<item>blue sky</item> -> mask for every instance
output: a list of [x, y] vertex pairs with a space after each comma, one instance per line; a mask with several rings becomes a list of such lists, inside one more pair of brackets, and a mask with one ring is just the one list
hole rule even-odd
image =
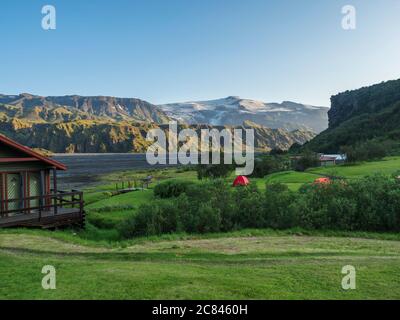
[[[396, 0], [278, 0], [274, 1], [262, 0], [79, 0], [2, 0], [0, 4], [0, 36], [2, 47], [0, 51], [0, 93], [11, 94], [26, 92], [42, 95], [63, 95], [70, 94], [136, 97], [155, 103], [161, 103], [211, 99], [233, 95], [272, 102], [287, 100], [328, 106], [330, 96], [341, 91], [400, 77], [400, 1]], [[348, 3], [357, 8], [357, 30], [345, 31], [341, 28], [341, 7]], [[57, 30], [45, 31], [41, 28], [41, 7], [47, 4], [55, 5], [57, 12]]]

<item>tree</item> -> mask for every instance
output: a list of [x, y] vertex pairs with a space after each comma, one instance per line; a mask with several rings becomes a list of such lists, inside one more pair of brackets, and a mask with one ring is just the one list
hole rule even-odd
[[304, 171], [309, 168], [313, 167], [317, 167], [319, 164], [319, 160], [317, 154], [311, 151], [307, 150], [305, 150], [296, 161], [294, 167], [295, 171]]
[[[224, 157], [224, 153], [220, 153], [220, 164], [210, 164], [208, 165], [200, 164], [196, 166], [197, 175], [199, 180], [205, 179], [206, 178], [215, 179], [220, 178], [224, 178], [231, 174], [234, 170], [235, 168], [233, 164], [225, 164]], [[210, 155], [211, 157], [211, 152]]]

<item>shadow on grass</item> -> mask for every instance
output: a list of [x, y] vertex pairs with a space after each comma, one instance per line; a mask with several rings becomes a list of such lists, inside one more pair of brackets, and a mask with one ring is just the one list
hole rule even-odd
[[[279, 262], [286, 260], [286, 262], [298, 262], [302, 259], [306, 260], [308, 259], [315, 260], [324, 259], [324, 261], [341, 259], [350, 257], [367, 258], [372, 258], [371, 254], [350, 252], [318, 252], [306, 253], [297, 251], [291, 252], [236, 254], [209, 253], [195, 252], [180, 253], [176, 252], [156, 252], [152, 253], [130, 252], [101, 252], [97, 253], [91, 252], [71, 252], [65, 253], [50, 251], [9, 247], [1, 247], [0, 251], [18, 255], [43, 256], [57, 258], [63, 258], [67, 257], [72, 258], [105, 261], [158, 262], [169, 263], [184, 262], [189, 263], [214, 264], [261, 264]], [[400, 259], [399, 255], [391, 254], [379, 255], [375, 257], [390, 258], [396, 258]]]

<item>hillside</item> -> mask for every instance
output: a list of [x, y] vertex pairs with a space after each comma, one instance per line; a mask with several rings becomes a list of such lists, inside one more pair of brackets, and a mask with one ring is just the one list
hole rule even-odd
[[235, 126], [241, 125], [246, 121], [250, 121], [271, 128], [284, 128], [289, 130], [302, 129], [310, 130], [318, 133], [327, 128], [327, 116], [328, 108], [323, 107], [319, 107], [286, 101], [280, 103], [269, 103], [232, 96], [226, 98], [214, 100], [179, 103], [167, 104], [159, 106], [168, 116], [180, 122], [190, 124], [231, 125]]
[[45, 123], [52, 123], [79, 120], [100, 120], [119, 121], [123, 120], [153, 122], [156, 123], [166, 123], [170, 119], [156, 106], [143, 100], [132, 98], [123, 98], [100, 96], [89, 97], [74, 95], [70, 96], [46, 97], [27, 94], [21, 94], [19, 95], [0, 95], [0, 119], [18, 119], [28, 121]]
[[320, 152], [338, 152], [341, 146], [353, 145], [371, 139], [376, 139], [379, 141], [398, 140], [400, 137], [400, 130], [398, 126], [400, 122], [400, 80], [393, 80], [352, 91], [348, 91], [339, 94], [331, 98], [331, 108], [328, 113], [329, 117], [329, 128], [305, 145], [311, 149]]
[[[158, 125], [154, 123], [132, 122], [125, 121], [119, 122], [114, 122], [94, 120], [80, 120], [68, 122], [52, 123], [31, 123], [21, 120], [15, 119], [10, 122], [6, 121], [0, 122], [0, 132], [17, 141], [30, 147], [46, 149], [53, 152], [60, 153], [115, 153], [138, 152], [145, 152], [148, 146], [153, 143], [146, 141], [146, 136], [148, 131], [153, 128], [160, 128], [167, 132], [169, 125]], [[271, 129], [256, 125], [253, 126], [248, 123], [245, 128], [255, 127], [255, 147], [257, 151], [267, 151], [278, 148], [284, 150], [288, 149], [294, 143], [302, 144], [314, 137], [312, 132], [301, 130], [296, 130], [292, 132], [284, 129]], [[191, 127], [199, 133], [202, 128], [207, 129], [216, 128], [221, 130], [226, 127], [217, 127], [202, 125], [192, 125]], [[185, 125], [180, 125], [179, 130], [190, 126]]]
[[[88, 97], [75, 95], [67, 96], [50, 96], [46, 97], [28, 94], [18, 95], [0, 95], [0, 132], [19, 142], [31, 147], [42, 148], [54, 152], [84, 153], [89, 152], [144, 152], [149, 143], [145, 141], [146, 134], [150, 128], [164, 125], [172, 119], [178, 120], [184, 128], [188, 125], [198, 130], [202, 127], [226, 127], [216, 121], [204, 122], [193, 113], [197, 120], [185, 122], [181, 117], [170, 117], [171, 105], [168, 114], [160, 107], [139, 99], [98, 96]], [[249, 112], [251, 103], [243, 100], [240, 105], [249, 105], [241, 111], [241, 118], [231, 122], [235, 126], [256, 127], [255, 147], [261, 151], [268, 151], [274, 148], [287, 149], [294, 143], [302, 144], [314, 137], [313, 133], [306, 129], [306, 125], [292, 125], [281, 122], [274, 118], [279, 113], [277, 108], [263, 106], [260, 111], [272, 115], [267, 117], [255, 112]], [[292, 114], [293, 119], [299, 116], [293, 104], [292, 110], [279, 108], [285, 114]], [[179, 106], [175, 106], [176, 112], [190, 116], [189, 110], [181, 110]], [[271, 129], [265, 126], [271, 123]], [[309, 107], [310, 113], [313, 107]]]

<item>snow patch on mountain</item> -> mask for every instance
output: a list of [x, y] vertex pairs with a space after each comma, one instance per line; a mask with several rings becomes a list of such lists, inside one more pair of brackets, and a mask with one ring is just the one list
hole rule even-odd
[[302, 104], [289, 101], [285, 101], [281, 103], [266, 103], [261, 101], [245, 99], [235, 96], [213, 100], [166, 104], [157, 106], [171, 118], [179, 122], [189, 124], [231, 125], [242, 125], [244, 121], [252, 121], [258, 124], [273, 128], [298, 129], [309, 129], [318, 132], [325, 130], [328, 125], [328, 118], [327, 116], [328, 108]]

